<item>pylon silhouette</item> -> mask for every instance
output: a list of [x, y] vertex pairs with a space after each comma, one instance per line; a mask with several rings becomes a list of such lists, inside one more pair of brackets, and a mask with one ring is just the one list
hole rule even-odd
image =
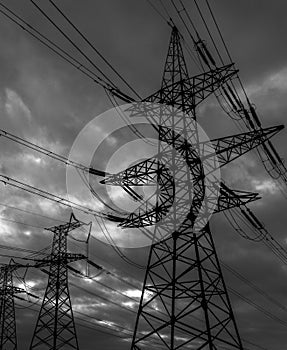
[[77, 220], [72, 213], [69, 223], [46, 229], [54, 233], [52, 248], [50, 256], [38, 263], [38, 268], [50, 264], [48, 283], [45, 293], [30, 346], [30, 349], [47, 349], [51, 350], [66, 349], [79, 349], [78, 341], [71, 302], [68, 283], [68, 263], [76, 261], [81, 259], [85, 259], [85, 255], [79, 254], [67, 253], [67, 237], [70, 231], [80, 227], [85, 224]]
[[20, 267], [25, 267], [24, 265], [16, 264], [15, 265], [12, 259], [9, 264], [6, 264], [0, 267], [0, 349], [7, 350], [17, 350], [17, 337], [16, 330], [15, 307], [14, 298], [17, 294], [26, 292], [24, 289], [13, 286], [13, 272]]
[[[145, 160], [117, 174], [109, 175], [101, 182], [112, 185], [131, 186], [149, 185], [153, 180], [157, 187], [157, 203], [154, 207], [145, 203], [135, 212], [119, 220], [121, 227], [139, 227], [155, 225], [155, 235], [159, 240], [151, 246], [131, 348], [133, 350], [141, 349], [154, 340], [162, 344], [161, 348], [171, 350], [192, 348], [197, 350], [204, 349], [214, 350], [223, 347], [230, 349], [243, 349], [242, 343], [222, 273], [208, 222], [198, 231], [196, 219], [204, 217], [199, 210], [204, 202], [208, 208], [209, 198], [206, 198], [205, 174], [200, 156], [200, 149], [207, 146], [199, 140], [194, 121], [196, 117], [196, 107], [207, 97], [214, 92], [237, 73], [232, 64], [214, 69], [193, 77], [189, 77], [183, 54], [180, 35], [176, 27], [173, 27], [160, 90], [143, 101], [156, 104], [154, 116], [152, 104], [147, 106], [147, 117], [158, 128], [159, 150], [157, 157]], [[283, 128], [278, 126], [232, 136], [225, 137], [211, 141], [214, 147], [208, 154], [204, 154], [205, 159], [217, 156], [219, 168], [266, 141]], [[234, 191], [222, 184], [215, 213], [259, 198], [253, 194]], [[180, 212], [186, 207], [191, 209], [179, 227], [176, 212]], [[135, 117], [145, 106], [135, 104], [129, 109], [135, 113], [130, 115]], [[195, 135], [195, 145], [189, 143], [190, 129]], [[165, 217], [171, 205], [175, 208]], [[161, 312], [151, 311], [151, 306]], [[170, 113], [166, 113], [170, 106]]]
[[[193, 228], [196, 211], [193, 206], [190, 217], [184, 222], [179, 231], [172, 230], [168, 238], [152, 245], [150, 252], [131, 349], [136, 350], [140, 349], [148, 338], [157, 338], [161, 341], [164, 348], [172, 350], [184, 348], [191, 346], [195, 349], [214, 349], [223, 344], [235, 349], [243, 349], [241, 341], [213, 242], [211, 233], [208, 225], [198, 234], [194, 233]], [[183, 54], [178, 30], [175, 26], [172, 31], [162, 82], [161, 89], [146, 100], [176, 107], [183, 111], [181, 135], [188, 140], [188, 130], [195, 117], [195, 108], [209, 93], [223, 83], [228, 69], [218, 70], [204, 74], [198, 80], [198, 86], [195, 85], [195, 79], [190, 80]], [[173, 158], [170, 162], [176, 162], [177, 170], [172, 171], [175, 180], [180, 170], [190, 174], [190, 169], [178, 169], [179, 163]], [[165, 136], [159, 135], [161, 151], [164, 151], [163, 141], [171, 142], [169, 133]], [[164, 312], [156, 315], [148, 307], [153, 304]], [[191, 195], [194, 191], [192, 178], [188, 180], [189, 185], [186, 189]], [[196, 197], [202, 202], [204, 194], [204, 190], [201, 185]], [[199, 167], [196, 181], [204, 181], [204, 176]], [[171, 120], [174, 116], [171, 114], [167, 126], [178, 124], [179, 120]], [[193, 114], [189, 121], [186, 117], [187, 113]], [[196, 88], [201, 91], [201, 96], [195, 93]], [[159, 124], [163, 126], [164, 120], [160, 120]], [[189, 149], [185, 148], [185, 154]]]

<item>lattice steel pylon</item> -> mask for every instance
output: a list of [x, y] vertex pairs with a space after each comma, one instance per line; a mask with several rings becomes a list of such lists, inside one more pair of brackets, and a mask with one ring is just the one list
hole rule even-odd
[[[196, 106], [237, 72], [232, 65], [219, 67], [194, 77], [189, 77], [181, 45], [180, 35], [176, 27], [173, 27], [163, 76], [161, 89], [143, 101], [175, 107], [183, 112], [162, 116], [161, 112], [154, 116], [148, 114], [151, 122], [158, 118], [154, 124], [158, 125], [159, 151], [157, 157], [140, 162], [117, 174], [106, 176], [102, 183], [119, 186], [139, 186], [154, 181], [162, 187], [157, 192], [157, 205], [150, 209], [147, 205], [140, 206], [139, 210], [119, 220], [120, 226], [129, 228], [155, 225], [155, 230], [160, 232], [159, 237], [166, 237], [151, 246], [131, 347], [132, 350], [144, 349], [153, 339], [161, 343], [160, 348], [172, 350], [180, 349], [215, 350], [223, 348], [234, 349], [244, 349], [241, 340], [217, 255], [210, 228], [208, 222], [199, 232], [195, 230], [195, 223], [201, 204], [205, 199], [205, 175], [199, 158], [193, 148], [188, 142], [188, 129], [194, 129], [194, 125]], [[279, 126], [213, 140], [214, 150], [209, 156], [217, 155], [219, 168], [264, 142], [281, 130]], [[241, 194], [222, 186], [215, 213], [238, 205], [247, 200], [251, 201], [257, 199], [256, 195]], [[164, 193], [164, 197], [172, 196], [174, 207], [180, 210], [186, 206], [190, 207], [190, 212], [179, 228], [175, 215], [169, 214], [166, 220], [162, 220], [171, 205], [170, 197], [164, 200], [160, 193]], [[177, 193], [173, 192], [172, 179], [180, 179]], [[197, 148], [205, 147], [197, 137]], [[134, 118], [141, 107], [135, 106]], [[169, 146], [175, 148], [177, 152], [171, 152]], [[151, 306], [161, 312], [152, 311]]]
[[48, 264], [50, 265], [48, 282], [32, 339], [30, 349], [47, 349], [51, 350], [68, 349], [79, 349], [69, 289], [68, 282], [68, 271], [67, 269], [68, 263], [76, 261], [81, 259], [85, 259], [85, 255], [79, 254], [67, 253], [67, 237], [69, 232], [86, 224], [77, 220], [72, 213], [69, 223], [46, 229], [54, 233], [52, 248], [50, 256], [35, 264], [35, 267], [41, 267]]
[[16, 325], [15, 312], [14, 297], [19, 293], [25, 293], [24, 289], [13, 286], [13, 273], [19, 266], [24, 267], [24, 265], [13, 264], [11, 260], [10, 263], [4, 265], [0, 267], [0, 349], [5, 350], [17, 350], [17, 344]]

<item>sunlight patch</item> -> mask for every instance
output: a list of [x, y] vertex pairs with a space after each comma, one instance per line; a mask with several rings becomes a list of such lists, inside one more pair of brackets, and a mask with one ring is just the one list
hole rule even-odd
[[7, 88], [5, 91], [6, 91], [6, 98], [5, 107], [8, 115], [13, 119], [20, 119], [24, 117], [25, 118], [29, 121], [33, 120], [32, 119], [32, 115], [30, 110], [18, 94], [14, 91]]
[[252, 185], [254, 186], [255, 190], [260, 192], [263, 193], [268, 193], [273, 195], [277, 193], [278, 193], [279, 190], [275, 182], [271, 180], [252, 180]]

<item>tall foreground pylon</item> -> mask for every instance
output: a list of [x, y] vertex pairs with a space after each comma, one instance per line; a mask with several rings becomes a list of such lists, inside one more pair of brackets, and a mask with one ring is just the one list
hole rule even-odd
[[75, 261], [86, 258], [81, 254], [73, 254], [67, 252], [67, 237], [69, 232], [86, 224], [78, 221], [72, 213], [69, 223], [46, 229], [54, 233], [52, 248], [51, 253], [48, 258], [42, 260], [34, 267], [50, 266], [48, 283], [43, 300], [30, 347], [30, 349], [37, 349], [42, 350], [47, 349], [51, 350], [68, 349], [79, 349], [73, 313], [70, 296], [68, 282], [68, 264]]
[[[203, 203], [207, 209], [212, 196], [206, 198], [206, 176], [199, 150], [209, 146], [201, 142], [194, 122], [196, 118], [196, 107], [207, 97], [214, 92], [237, 73], [232, 64], [214, 69], [193, 77], [189, 77], [181, 45], [180, 35], [176, 27], [173, 27], [162, 81], [161, 89], [143, 101], [149, 103], [163, 106], [153, 114], [153, 107], [147, 104], [147, 117], [158, 129], [159, 151], [156, 157], [145, 160], [116, 174], [108, 175], [102, 183], [119, 186], [138, 186], [151, 183], [154, 179], [157, 186], [157, 204], [153, 207], [142, 204], [137, 211], [120, 220], [120, 226], [129, 228], [155, 225], [155, 236], [162, 239], [152, 244], [150, 251], [131, 347], [132, 350], [144, 349], [148, 344], [154, 342], [156, 348], [172, 350], [181, 349], [213, 350], [222, 348], [235, 349], [243, 349], [242, 343], [220, 266], [209, 225], [207, 220], [198, 230], [198, 220], [202, 216], [201, 208]], [[247, 152], [263, 143], [283, 128], [278, 126], [212, 140], [213, 148], [204, 154], [205, 158], [217, 156], [216, 167], [220, 168]], [[216, 200], [215, 213], [258, 199], [255, 195], [234, 191], [221, 184], [219, 196]], [[186, 207], [191, 209], [179, 226], [177, 212], [182, 212]], [[194, 144], [190, 144], [190, 131], [193, 135]], [[135, 106], [135, 112], [131, 117], [136, 117], [139, 109]], [[165, 113], [168, 108], [163, 107], [170, 106], [170, 113]], [[173, 113], [173, 108], [182, 111]]]
[[[199, 233], [195, 233], [193, 228], [198, 209], [196, 203], [201, 203], [204, 196], [204, 175], [201, 167], [197, 165], [199, 169], [191, 175], [187, 182], [188, 186], [189, 199], [192, 205], [189, 218], [184, 221], [179, 229], [175, 227], [170, 233], [169, 237], [155, 244], [151, 248], [131, 349], [136, 350], [141, 349], [147, 339], [158, 338], [165, 349], [188, 349], [191, 345], [192, 349], [217, 349], [222, 345], [227, 346], [231, 349], [243, 349], [240, 337], [217, 256], [211, 233], [208, 225]], [[183, 111], [181, 123], [181, 136], [188, 141], [188, 129], [192, 127], [194, 123], [196, 106], [212, 92], [216, 90], [234, 71], [233, 66], [223, 67], [198, 77], [197, 81], [189, 78], [178, 31], [174, 26], [172, 32], [162, 82], [161, 89], [145, 101], [160, 103], [173, 106]], [[181, 167], [178, 161], [172, 171], [174, 179], [177, 179], [180, 172], [185, 172], [189, 176], [188, 162]], [[174, 136], [167, 135], [159, 136], [160, 150], [164, 151], [165, 143], [172, 144]], [[166, 126], [170, 127], [179, 123], [178, 117], [171, 114]], [[157, 314], [150, 311], [151, 304], [163, 311]], [[187, 159], [188, 147], [181, 154]], [[195, 181], [201, 184], [195, 193]], [[165, 120], [160, 120], [159, 125], [165, 124]], [[173, 157], [169, 162], [177, 161]], [[169, 163], [168, 169], [173, 169]]]

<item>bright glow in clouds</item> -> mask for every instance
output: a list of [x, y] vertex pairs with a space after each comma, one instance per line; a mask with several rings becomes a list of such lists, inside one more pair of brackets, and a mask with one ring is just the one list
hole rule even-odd
[[140, 290], [136, 290], [137, 289], [133, 290], [128, 290], [123, 293], [125, 294], [129, 297], [134, 298], [140, 298], [142, 293], [142, 291]]
[[274, 194], [278, 193], [279, 190], [275, 182], [271, 180], [262, 180], [264, 181], [256, 180], [252, 180], [252, 185], [254, 186], [255, 190], [264, 193], [268, 193], [273, 195]]
[[268, 92], [270, 90], [274, 90], [274, 89], [278, 90], [283, 91], [287, 90], [287, 68], [283, 68], [283, 69], [268, 76], [264, 81], [259, 84], [255, 84], [248, 86], [246, 90], [249, 95], [254, 94], [264, 94]]
[[13, 119], [19, 119], [23, 117], [24, 117], [29, 121], [33, 120], [32, 119], [31, 111], [29, 109], [25, 104], [21, 98], [15, 91], [8, 89], [6, 89], [6, 100], [5, 107], [8, 115]]

